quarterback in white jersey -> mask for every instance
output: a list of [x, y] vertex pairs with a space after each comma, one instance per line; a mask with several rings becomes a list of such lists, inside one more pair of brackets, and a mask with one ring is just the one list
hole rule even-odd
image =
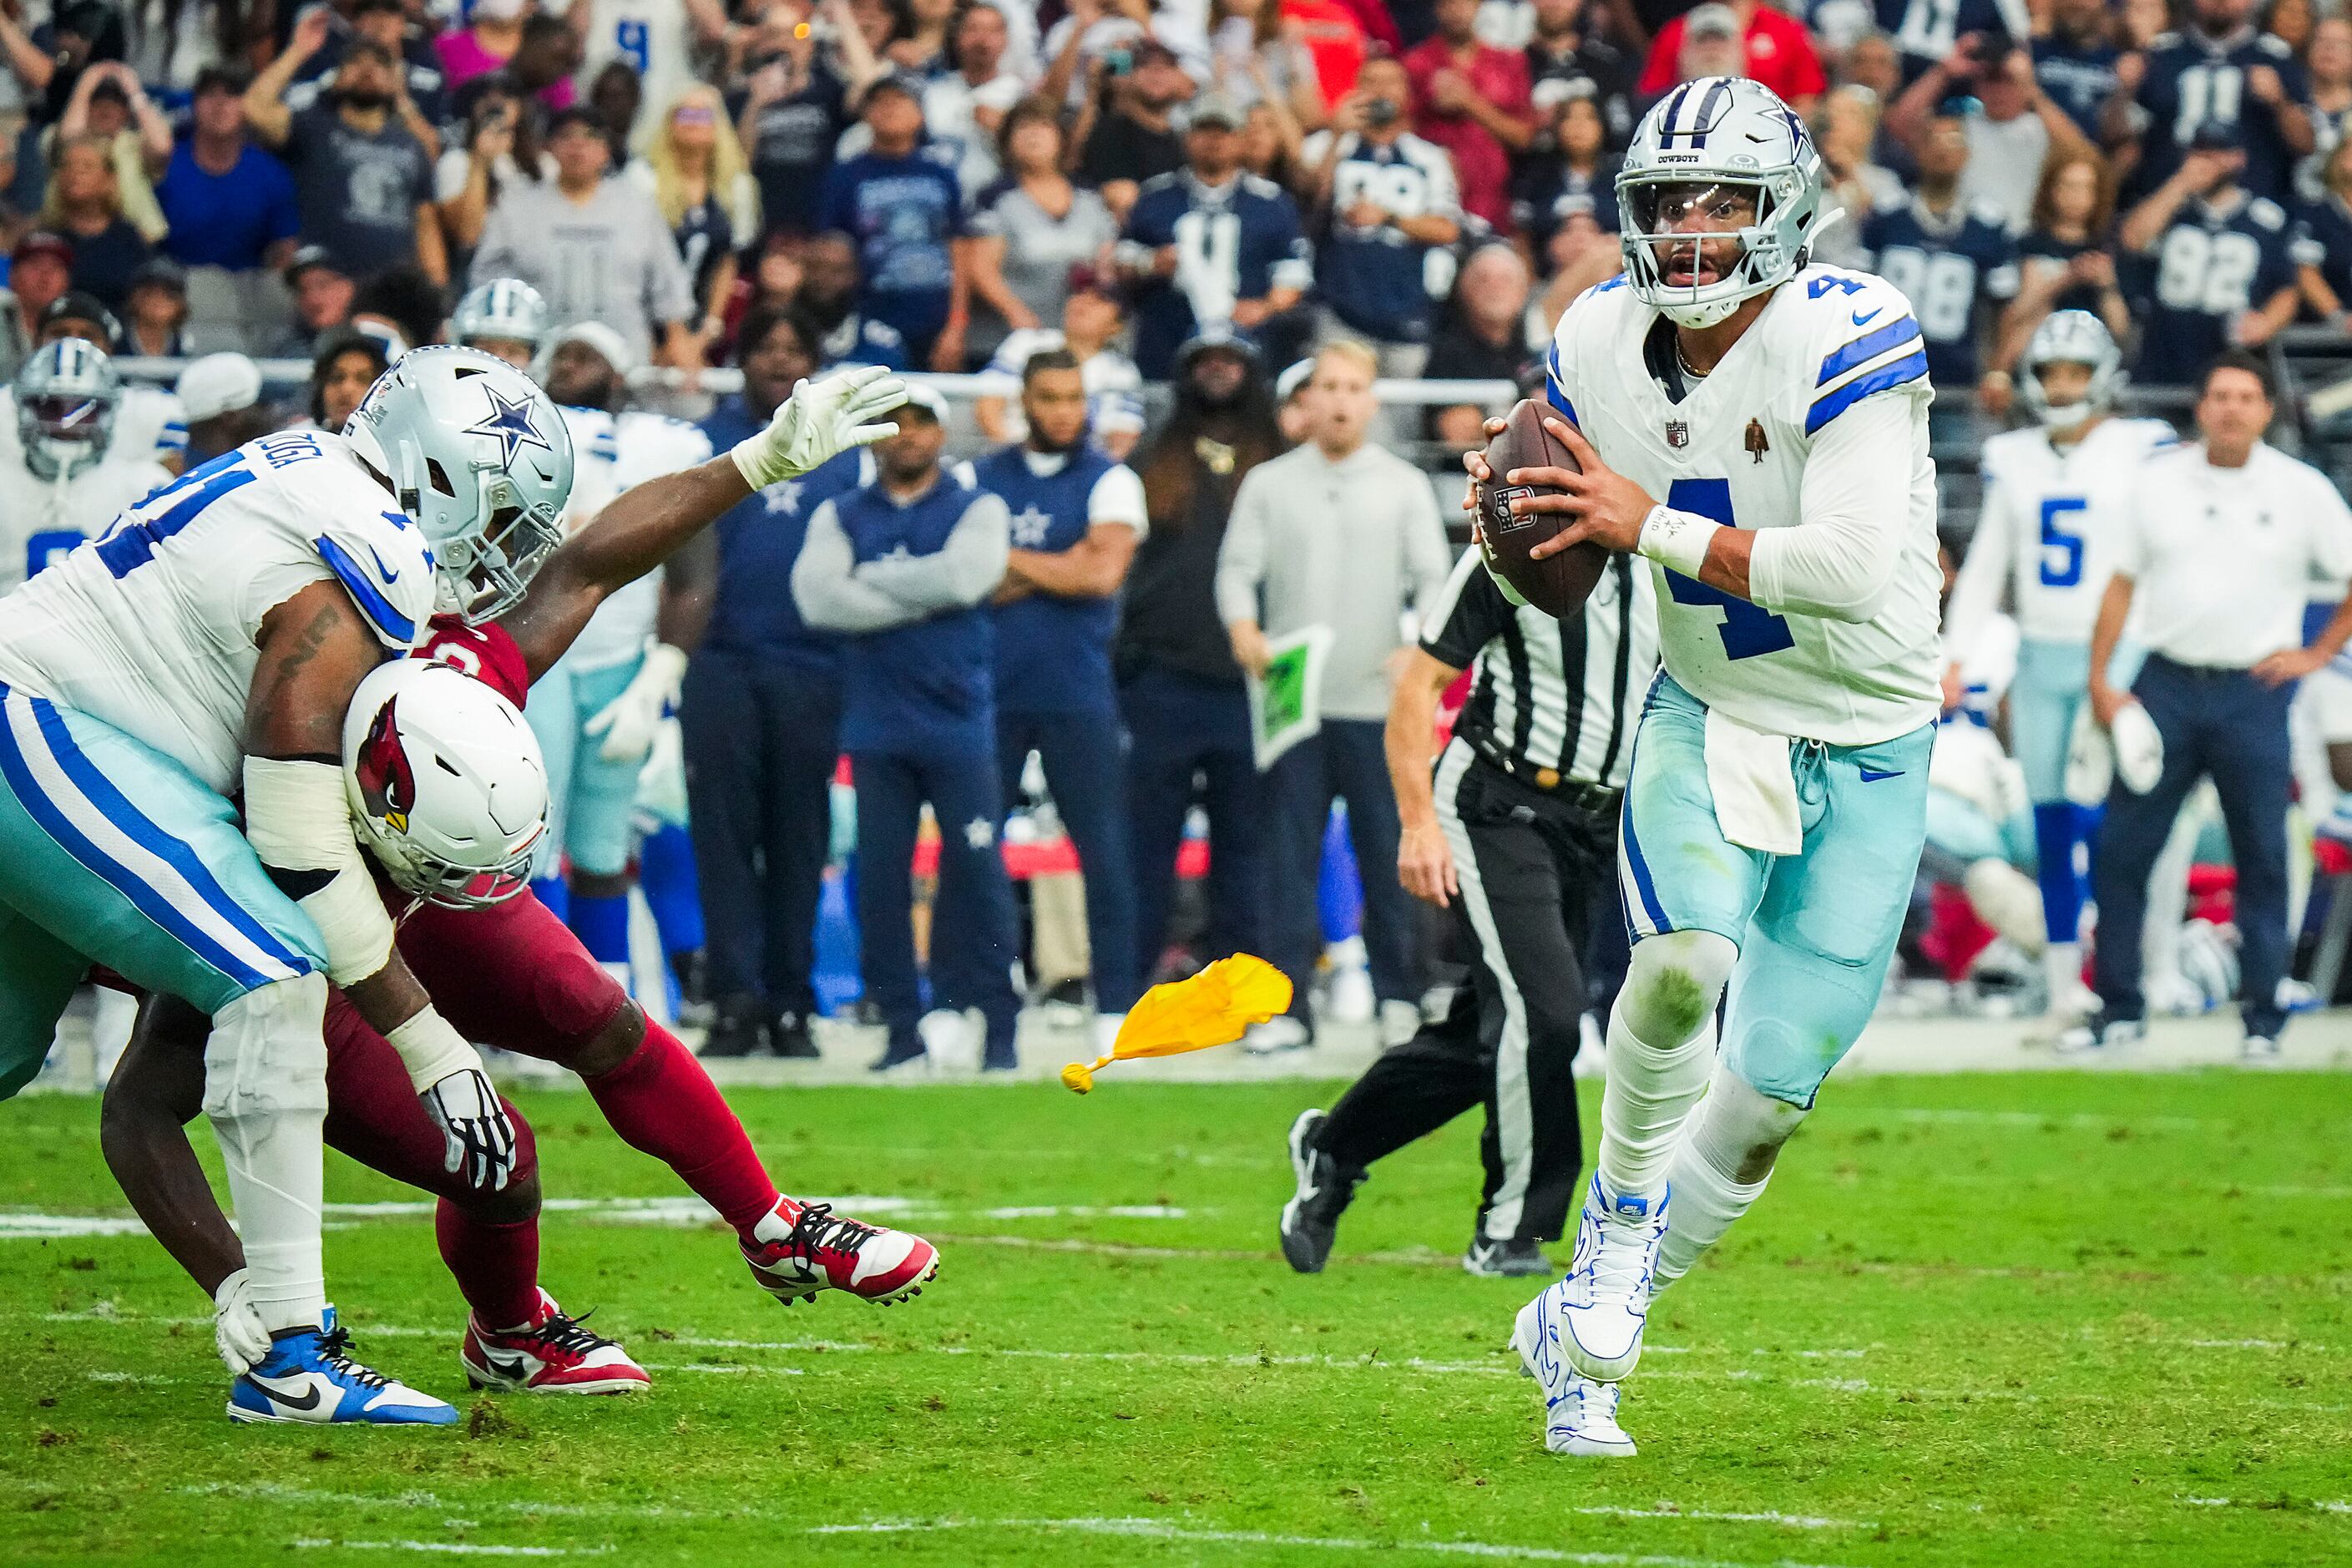
[[2023, 356], [2021, 391], [2038, 426], [1992, 437], [1982, 450], [1985, 499], [1948, 608], [1944, 686], [1948, 708], [1960, 700], [1958, 669], [2008, 593], [2021, 636], [2009, 714], [2011, 742], [2032, 805], [2047, 942], [2046, 963], [2052, 1008], [2062, 1009], [2080, 987], [2079, 928], [2087, 889], [2076, 856], [2088, 836], [2088, 814], [2067, 800], [2064, 784], [2068, 748], [2088, 690], [2091, 635], [2109, 578], [2134, 484], [2149, 454], [2178, 440], [2170, 426], [2159, 420], [2113, 417], [2109, 412], [2122, 382], [2119, 352], [2103, 322], [2087, 311], [2055, 311], [2038, 326]]
[[[1563, 315], [1550, 361], [1551, 425], [1583, 469], [1517, 468], [1513, 511], [1562, 513], [1570, 526], [1535, 552], [1550, 555], [1584, 540], [1648, 557], [1657, 574], [1662, 664], [1637, 731], [1620, 832], [1620, 889], [1633, 945], [1630, 971], [1610, 1021], [1601, 1139], [1570, 1273], [1520, 1312], [1514, 1342], [1547, 1394], [1547, 1444], [1556, 1452], [1621, 1455], [1633, 1450], [1617, 1418], [1618, 1382], [1635, 1367], [1652, 1292], [1682, 1274], [1753, 1200], [1827, 1074], [1866, 1024], [1893, 954], [1923, 842], [1938, 675], [1936, 479], [1927, 451], [1927, 370], [1921, 331], [1902, 294], [1879, 278], [1807, 263], [1822, 216], [1821, 161], [1801, 121], [1771, 91], [1749, 80], [1709, 77], [1675, 88], [1637, 128], [1617, 182], [1625, 274], [1589, 290]], [[1730, 986], [1719, 1066], [1713, 1020]], [[1496, 479], [1474, 453], [1473, 479]]]
[[20, 372], [14, 386], [17, 443], [0, 456], [0, 593], [6, 593], [106, 527], [121, 510], [173, 477], [152, 458], [120, 455], [109, 445], [124, 390], [103, 352], [71, 338], [37, 350]]
[[[593, 957], [628, 984], [627, 918], [633, 816], [639, 773], [661, 721], [677, 701], [687, 662], [685, 645], [696, 640], [714, 562], [709, 542], [702, 540], [607, 597], [566, 654], [531, 687], [526, 712], [547, 760], [551, 783], [550, 830], [534, 872], [544, 894], [562, 860], [570, 862], [569, 897], [553, 899]], [[619, 335], [593, 321], [558, 331], [548, 357], [547, 384], [572, 434], [579, 468], [566, 524], [576, 532], [620, 496], [644, 483], [709, 460], [710, 443], [698, 428], [648, 412], [622, 410], [630, 358]]]

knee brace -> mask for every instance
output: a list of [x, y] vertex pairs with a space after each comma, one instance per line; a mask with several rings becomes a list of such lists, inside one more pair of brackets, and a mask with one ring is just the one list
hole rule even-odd
[[1638, 1039], [1656, 1048], [1682, 1045], [1696, 1035], [1715, 1010], [1737, 961], [1739, 950], [1729, 940], [1711, 931], [1686, 930], [1658, 934], [1635, 943], [1617, 1007], [1626, 1027]]
[[229, 1003], [215, 1015], [205, 1050], [205, 1112], [215, 1121], [282, 1113], [323, 1114], [327, 1104], [322, 1024], [328, 992], [327, 977], [316, 972], [263, 985]]

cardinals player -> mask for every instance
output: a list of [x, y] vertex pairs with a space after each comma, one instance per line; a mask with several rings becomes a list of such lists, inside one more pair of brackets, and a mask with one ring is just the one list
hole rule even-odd
[[[519, 884], [540, 826], [484, 804], [492, 791], [429, 791], [419, 781], [437, 775], [416, 724], [355, 701], [343, 751], [356, 826], [400, 921], [397, 944], [436, 1004], [467, 1037], [556, 1062], [578, 1073], [616, 1131], [634, 1147], [662, 1160], [733, 1226], [753, 1279], [787, 1305], [835, 1288], [877, 1302], [906, 1300], [937, 1273], [938, 1251], [920, 1237], [860, 1223], [779, 1194], [733, 1113], [684, 1046], [635, 1005], [562, 922]], [[530, 1133], [518, 1121], [515, 1172], [501, 1193], [482, 1193], [446, 1172], [440, 1134], [392, 1091], [398, 1062], [339, 994], [329, 1008], [330, 1141], [378, 1169], [441, 1196], [436, 1228], [443, 1255], [473, 1310], [460, 1357], [477, 1384], [550, 1392], [611, 1392], [646, 1380], [616, 1345], [584, 1330], [538, 1286], [537, 1189]], [[648, 572], [750, 492], [751, 475], [786, 461], [802, 472], [809, 451], [795, 444], [786, 452], [720, 458], [631, 489], [554, 552], [515, 608], [482, 627], [438, 616], [419, 657], [464, 670], [518, 707], [531, 680], [556, 662], [606, 596]], [[237, 1305], [239, 1253], [180, 1129], [200, 1100], [203, 1022], [169, 1000], [152, 1003], [107, 1094], [105, 1143], [110, 1167], [152, 1230], [215, 1299], [224, 1355], [233, 1359], [257, 1330]], [[868, 369], [830, 451], [878, 439], [896, 426], [857, 422], [903, 396], [899, 384]], [[457, 776], [491, 777], [496, 747], [478, 734], [458, 760]], [[782, 411], [763, 437], [792, 440]]]

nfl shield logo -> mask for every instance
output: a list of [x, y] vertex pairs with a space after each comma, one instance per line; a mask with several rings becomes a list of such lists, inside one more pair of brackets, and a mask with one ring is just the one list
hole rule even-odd
[[1667, 444], [1670, 447], [1678, 450], [1687, 447], [1689, 439], [1689, 426], [1685, 421], [1671, 420], [1665, 423], [1664, 432]]

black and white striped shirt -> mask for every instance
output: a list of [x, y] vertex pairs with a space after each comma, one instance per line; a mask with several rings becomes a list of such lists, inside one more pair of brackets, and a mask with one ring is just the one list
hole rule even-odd
[[1633, 731], [1640, 704], [1659, 664], [1654, 576], [1648, 564], [1620, 554], [1609, 563], [1579, 616], [1567, 621], [1507, 602], [1474, 548], [1465, 552], [1424, 623], [1422, 648], [1449, 667], [1474, 668], [1473, 683], [1454, 731], [1485, 755], [1507, 758], [1510, 771], [1526, 776], [1550, 771], [1565, 780], [1622, 789], [1629, 773]]

